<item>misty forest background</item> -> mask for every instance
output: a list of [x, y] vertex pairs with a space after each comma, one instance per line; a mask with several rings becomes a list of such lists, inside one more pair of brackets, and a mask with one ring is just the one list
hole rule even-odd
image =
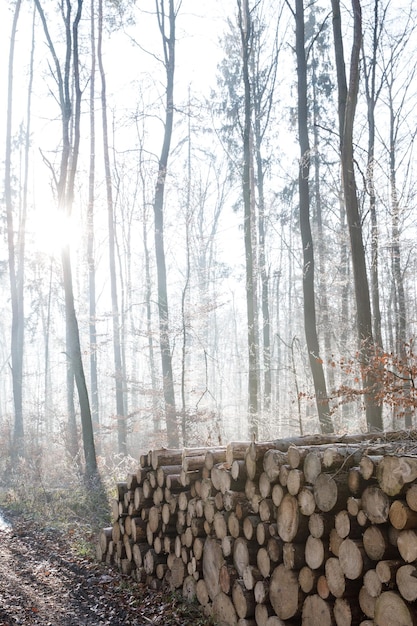
[[137, 455], [151, 448], [226, 444], [229, 440], [267, 439], [300, 434], [407, 428], [415, 426], [416, 241], [416, 12], [411, 1], [377, 0], [317, 2], [252, 0], [8, 0], [1, 7], [1, 140], [0, 355], [0, 443], [2, 458], [30, 455], [79, 458], [94, 473], [97, 456]]

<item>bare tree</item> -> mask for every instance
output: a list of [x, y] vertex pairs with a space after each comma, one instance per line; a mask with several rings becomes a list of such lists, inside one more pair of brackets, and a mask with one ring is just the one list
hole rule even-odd
[[[70, 0], [66, 0], [65, 5], [61, 5], [61, 11], [65, 32], [65, 61], [62, 67], [56, 52], [49, 30], [44, 10], [40, 0], [35, 0], [53, 62], [54, 76], [58, 90], [57, 97], [60, 109], [62, 133], [62, 145], [59, 174], [52, 173], [55, 181], [58, 201], [58, 209], [68, 216], [71, 216], [74, 194], [74, 189], [80, 141], [81, 102], [82, 93], [80, 85], [79, 66], [78, 31], [82, 13], [82, 0], [77, 0], [75, 15], [72, 19], [72, 6]], [[86, 474], [89, 479], [94, 479], [97, 475], [96, 455], [90, 406], [82, 358], [78, 323], [75, 307], [69, 242], [62, 247], [61, 257], [62, 261], [66, 320], [67, 354], [76, 384], [81, 414], [82, 432]], [[74, 100], [73, 102], [71, 86], [72, 80], [74, 85]], [[69, 131], [73, 122], [73, 132]]]
[[353, 131], [359, 81], [359, 62], [362, 38], [361, 6], [359, 0], [352, 0], [354, 23], [354, 31], [350, 65], [349, 85], [347, 85], [344, 64], [343, 42], [341, 34], [340, 7], [339, 0], [332, 0], [335, 53], [338, 79], [339, 99], [339, 114], [341, 145], [341, 160], [344, 196], [351, 248], [351, 253], [354, 281], [358, 335], [361, 353], [367, 424], [370, 429], [382, 430], [382, 408], [377, 399], [376, 381], [371, 365], [374, 349], [369, 287], [367, 275], [365, 255], [355, 176], [353, 146]]
[[163, 52], [163, 62], [166, 75], [165, 114], [165, 121], [163, 141], [159, 161], [154, 200], [155, 247], [157, 271], [160, 344], [165, 408], [168, 442], [169, 446], [178, 447], [179, 442], [172, 363], [172, 358], [169, 333], [169, 315], [166, 265], [164, 239], [164, 207], [165, 187], [173, 128], [174, 106], [175, 38], [175, 29], [177, 12], [174, 6], [174, 0], [155, 0], [158, 24], [162, 40]]
[[5, 181], [5, 194], [7, 225], [8, 255], [12, 311], [11, 356], [14, 408], [14, 427], [12, 451], [12, 458], [24, 455], [24, 426], [22, 401], [23, 379], [24, 320], [23, 282], [24, 278], [23, 270], [24, 250], [24, 222], [19, 224], [17, 243], [15, 235], [13, 198], [12, 189], [12, 121], [14, 57], [17, 27], [21, 6], [21, 0], [17, 0], [14, 11], [9, 51], [7, 102], [6, 125]]
[[304, 25], [304, 0], [295, 0], [296, 42], [297, 72], [298, 82], [298, 124], [300, 152], [299, 181], [300, 228], [301, 232], [303, 252], [303, 291], [304, 301], [303, 305], [305, 333], [311, 371], [313, 378], [319, 421], [323, 432], [334, 432], [330, 416], [329, 405], [323, 367], [323, 359], [321, 358], [317, 332], [314, 278], [315, 269], [314, 250], [310, 219], [310, 191], [309, 187], [310, 167], [310, 146], [308, 128], [307, 72]]
[[109, 242], [109, 262], [113, 331], [113, 348], [116, 390], [116, 409], [117, 417], [118, 449], [120, 454], [127, 454], [127, 432], [126, 413], [124, 395], [124, 382], [125, 378], [122, 360], [120, 321], [117, 286], [117, 281], [115, 255], [115, 238], [114, 207], [112, 189], [112, 182], [108, 136], [106, 80], [103, 62], [102, 49], [103, 19], [103, 1], [99, 0], [98, 37], [98, 48], [97, 52], [101, 81], [102, 124], [103, 136], [103, 147], [107, 202]]

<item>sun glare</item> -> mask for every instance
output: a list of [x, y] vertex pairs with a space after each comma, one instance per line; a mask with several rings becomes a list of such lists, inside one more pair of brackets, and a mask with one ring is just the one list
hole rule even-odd
[[66, 245], [70, 245], [77, 240], [77, 231], [76, 222], [74, 218], [67, 215], [55, 207], [48, 206], [37, 210], [34, 217], [33, 230], [35, 247], [41, 252], [51, 256], [57, 256], [61, 254], [62, 250]]

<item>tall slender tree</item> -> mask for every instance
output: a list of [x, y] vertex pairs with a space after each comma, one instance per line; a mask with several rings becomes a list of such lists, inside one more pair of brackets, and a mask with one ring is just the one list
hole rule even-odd
[[355, 176], [353, 146], [353, 131], [359, 83], [359, 65], [362, 37], [362, 18], [360, 0], [352, 0], [354, 30], [350, 66], [349, 85], [346, 79], [344, 62], [343, 43], [341, 32], [340, 5], [339, 0], [332, 0], [335, 52], [338, 78], [341, 151], [341, 161], [344, 197], [350, 239], [355, 295], [358, 336], [360, 346], [367, 422], [369, 429], [382, 430], [382, 407], [377, 399], [377, 382], [371, 365], [375, 349], [373, 337], [369, 287], [366, 265], [365, 252]]
[[162, 42], [163, 54], [163, 63], [166, 76], [164, 136], [159, 160], [153, 207], [154, 211], [154, 226], [157, 275], [160, 347], [162, 368], [163, 386], [168, 442], [169, 446], [178, 447], [179, 443], [179, 436], [177, 420], [173, 372], [169, 330], [169, 316], [167, 278], [164, 238], [164, 209], [165, 187], [173, 128], [174, 110], [174, 80], [176, 32], [175, 32], [177, 12], [174, 5], [174, 0], [155, 0], [158, 24]]
[[125, 378], [122, 360], [122, 353], [119, 306], [118, 301], [117, 281], [115, 251], [116, 240], [114, 210], [108, 134], [107, 103], [106, 78], [104, 68], [102, 51], [103, 35], [103, 0], [99, 0], [98, 35], [98, 43], [97, 54], [101, 80], [102, 127], [103, 135], [103, 148], [107, 203], [109, 242], [109, 264], [112, 311], [113, 348], [116, 392], [116, 407], [118, 442], [118, 449], [120, 454], [127, 454], [127, 419], [124, 395], [124, 384]]
[[12, 316], [11, 350], [14, 409], [14, 425], [12, 454], [13, 458], [24, 455], [23, 385], [24, 316], [23, 284], [24, 276], [23, 268], [24, 250], [24, 230], [21, 223], [18, 227], [18, 239], [15, 235], [12, 183], [12, 127], [13, 93], [14, 58], [17, 28], [21, 6], [21, 0], [17, 0], [15, 6], [9, 48], [8, 77], [6, 127], [5, 180], [5, 196], [7, 223], [8, 257], [11, 294]]
[[[81, 103], [82, 95], [79, 72], [79, 50], [78, 31], [82, 13], [82, 0], [77, 0], [75, 13], [72, 17], [72, 3], [68, 0], [62, 8], [62, 15], [65, 33], [65, 59], [63, 68], [57, 55], [41, 0], [34, 0], [41, 19], [45, 35], [52, 58], [58, 91], [57, 98], [60, 107], [62, 136], [62, 146], [59, 173], [57, 177], [53, 171], [58, 201], [58, 210], [70, 218], [72, 211], [80, 141]], [[67, 241], [63, 246], [61, 254], [65, 300], [67, 354], [77, 389], [81, 415], [82, 432], [86, 477], [92, 480], [97, 477], [97, 464], [90, 405], [82, 358], [79, 330], [75, 307], [70, 250], [70, 245]], [[72, 83], [74, 87], [74, 101], [72, 97]]]
[[304, 0], [295, 0], [296, 46], [298, 89], [298, 128], [300, 152], [299, 175], [298, 183], [299, 187], [300, 224], [303, 252], [303, 304], [305, 333], [310, 364], [314, 385], [319, 420], [322, 430], [327, 433], [332, 432], [333, 428], [330, 416], [329, 405], [323, 366], [323, 359], [321, 358], [317, 332], [314, 278], [315, 270], [314, 248], [310, 220], [310, 145], [308, 127], [307, 70], [304, 24]]

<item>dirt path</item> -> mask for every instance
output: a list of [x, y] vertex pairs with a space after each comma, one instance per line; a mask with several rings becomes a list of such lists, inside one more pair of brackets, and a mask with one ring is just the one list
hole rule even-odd
[[0, 520], [0, 626], [28, 625], [57, 626], [96, 626], [100, 625], [125, 626], [175, 626], [202, 623], [198, 608], [185, 606], [167, 593], [153, 592], [103, 565], [73, 554], [68, 540], [57, 531], [38, 528], [23, 517], [0, 512], [5, 523]]

